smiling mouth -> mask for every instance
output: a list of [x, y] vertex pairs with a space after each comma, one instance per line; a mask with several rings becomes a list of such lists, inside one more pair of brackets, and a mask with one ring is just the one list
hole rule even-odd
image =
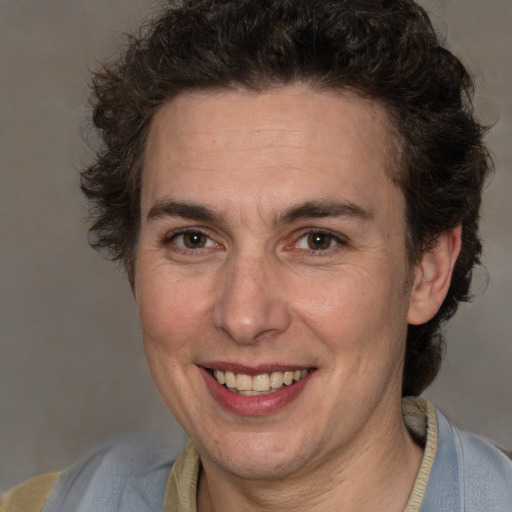
[[214, 370], [210, 370], [211, 375], [215, 378], [218, 383], [226, 388], [233, 393], [248, 396], [257, 396], [266, 395], [275, 392], [284, 386], [290, 386], [301, 380], [311, 371], [305, 368], [300, 370], [276, 371], [269, 373], [258, 374], [253, 376], [246, 374], [229, 371]]

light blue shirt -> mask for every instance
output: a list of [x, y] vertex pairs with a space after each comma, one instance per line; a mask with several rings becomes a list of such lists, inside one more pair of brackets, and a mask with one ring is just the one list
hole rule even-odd
[[[155, 443], [145, 444], [124, 444], [100, 450], [91, 456], [77, 463], [62, 474], [54, 487], [42, 512], [161, 512], [170, 471], [176, 454], [168, 445]], [[505, 455], [478, 436], [459, 430], [441, 413], [437, 410], [438, 428], [438, 444], [425, 494], [419, 512], [512, 512], [512, 462]]]

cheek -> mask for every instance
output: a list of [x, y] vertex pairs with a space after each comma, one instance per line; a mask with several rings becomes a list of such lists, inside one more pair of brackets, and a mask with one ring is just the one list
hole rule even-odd
[[205, 316], [209, 306], [207, 301], [208, 294], [202, 293], [202, 282], [191, 283], [188, 279], [162, 272], [150, 272], [142, 270], [138, 276], [136, 298], [145, 345], [152, 347], [156, 346], [163, 350], [170, 347], [174, 351], [195, 338], [198, 330], [205, 327]]
[[333, 361], [344, 367], [350, 364], [355, 366], [384, 365], [391, 355], [393, 359], [402, 352], [406, 334], [407, 322], [408, 297], [401, 285], [401, 277], [387, 269], [387, 273], [380, 272], [378, 267], [373, 271], [368, 271], [368, 266], [362, 267], [346, 265], [336, 276], [331, 276], [327, 279], [313, 281], [304, 286], [298, 294], [300, 301], [296, 303], [296, 313], [315, 335], [325, 343], [332, 356]]
[[183, 423], [189, 389], [186, 383], [190, 381], [189, 372], [195, 370], [192, 362], [197, 354], [200, 336], [206, 329], [204, 318], [204, 304], [199, 300], [201, 296], [195, 286], [191, 286], [187, 280], [178, 276], [148, 268], [142, 268], [137, 275], [137, 283], [136, 298], [143, 338], [144, 348], [150, 370], [157, 388], [168, 406], [179, 421]]
[[384, 318], [391, 316], [390, 310], [396, 303], [398, 299], [392, 287], [365, 269], [353, 268], [345, 268], [339, 273], [327, 276], [320, 280], [316, 279], [303, 284], [297, 292], [297, 297], [300, 297], [296, 302], [303, 315], [316, 325], [316, 328], [326, 332], [340, 328], [347, 329], [354, 333], [370, 328], [373, 323], [381, 323]]

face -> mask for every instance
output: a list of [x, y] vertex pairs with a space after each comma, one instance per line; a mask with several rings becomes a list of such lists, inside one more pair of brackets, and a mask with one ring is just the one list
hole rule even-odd
[[320, 92], [297, 86], [261, 93], [232, 91], [185, 94], [166, 105], [154, 118], [146, 148], [141, 201], [141, 226], [135, 273], [135, 290], [149, 366], [162, 397], [202, 454], [203, 462], [247, 478], [278, 478], [310, 469], [378, 441], [400, 416], [402, 364], [410, 299], [403, 196], [390, 179], [386, 114], [374, 103], [347, 94]]

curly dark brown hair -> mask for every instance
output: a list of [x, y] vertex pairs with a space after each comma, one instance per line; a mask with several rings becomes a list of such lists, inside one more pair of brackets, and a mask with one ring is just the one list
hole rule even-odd
[[256, 90], [301, 82], [317, 89], [349, 90], [378, 102], [386, 108], [392, 122], [397, 148], [398, 171], [394, 177], [406, 199], [407, 243], [410, 260], [416, 262], [424, 250], [434, 245], [440, 233], [462, 224], [462, 249], [455, 267], [449, 292], [436, 316], [422, 326], [409, 325], [402, 394], [418, 395], [429, 385], [438, 372], [443, 354], [442, 323], [453, 315], [460, 301], [468, 301], [473, 267], [480, 262], [481, 245], [478, 235], [479, 212], [483, 183], [492, 165], [482, 139], [486, 129], [475, 121], [472, 110], [473, 82], [461, 62], [441, 44], [425, 11], [411, 0], [170, 0], [158, 17], [130, 39], [118, 59], [104, 66], [94, 77], [92, 101], [94, 126], [99, 130], [101, 144], [94, 163], [82, 172], [82, 188], [91, 203], [93, 246], [98, 249], [108, 249], [113, 259], [122, 261], [132, 282], [134, 275], [134, 260], [140, 221], [140, 187], [145, 143], [152, 117], [168, 101], [185, 91], [236, 88]]

